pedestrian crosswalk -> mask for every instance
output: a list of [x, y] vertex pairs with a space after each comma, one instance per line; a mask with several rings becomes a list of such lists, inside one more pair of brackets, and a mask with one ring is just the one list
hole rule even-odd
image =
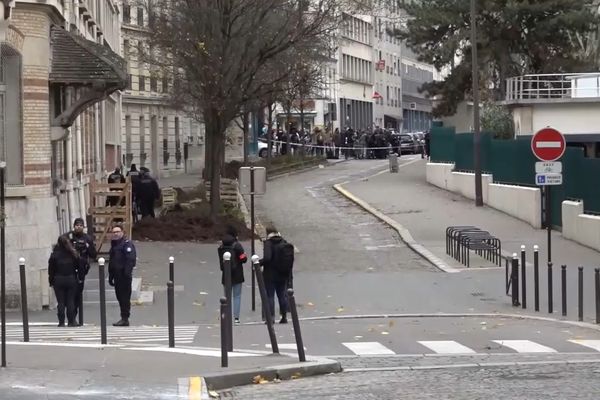
[[[54, 341], [87, 342], [100, 341], [101, 335], [100, 326], [95, 326], [87, 325], [80, 327], [63, 327], [59, 328], [55, 326], [34, 325], [29, 327], [29, 333], [30, 341]], [[107, 326], [107, 339], [109, 343], [168, 343], [168, 326], [145, 326], [117, 327]], [[198, 330], [198, 326], [190, 325], [183, 325], [179, 326], [175, 326], [175, 335], [176, 343], [183, 344], [193, 344], [195, 336]], [[7, 340], [12, 341], [23, 341], [23, 330], [21, 326], [7, 326]]]

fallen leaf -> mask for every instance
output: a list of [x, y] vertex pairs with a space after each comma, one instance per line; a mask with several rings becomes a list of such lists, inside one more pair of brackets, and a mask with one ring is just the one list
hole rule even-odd
[[201, 295], [208, 295], [208, 293], [206, 292], [201, 291], [201, 292], [198, 293]]
[[358, 340], [363, 338], [363, 336], [357, 335], [353, 337], [355, 338], [354, 339]]
[[294, 373], [291, 377], [291, 379], [298, 379], [302, 376], [300, 372], [298, 372]]
[[205, 304], [204, 302], [199, 302], [195, 301], [194, 300], [193, 305], [202, 307], [206, 305]]
[[341, 307], [338, 307], [337, 312], [340, 313], [338, 312], [342, 312], [344, 311], [344, 307], [343, 306], [339, 306]]
[[209, 396], [213, 398], [219, 398], [219, 396], [218, 392], [214, 391], [209, 391]]
[[391, 329], [394, 325], [396, 323], [392, 320], [391, 320], [388, 325]]
[[311, 302], [309, 302], [308, 301], [307, 306], [310, 306], [311, 307], [315, 305]]
[[389, 335], [389, 332], [385, 331], [382, 331], [381, 334], [384, 335]]
[[367, 331], [371, 332], [375, 331], [375, 329], [371, 327], [367, 329], [369, 330]]
[[265, 378], [260, 375], [257, 375], [253, 377], [253, 383], [256, 384], [261, 384], [267, 382], [268, 382]]

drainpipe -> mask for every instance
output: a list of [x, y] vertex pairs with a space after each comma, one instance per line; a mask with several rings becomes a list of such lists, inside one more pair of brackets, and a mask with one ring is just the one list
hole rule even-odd
[[83, 173], [83, 159], [82, 132], [81, 121], [82, 119], [80, 115], [78, 118], [78, 122], [76, 126], [76, 155], [77, 181], [77, 189], [79, 197], [78, 199], [79, 203], [79, 217], [84, 217], [86, 213], [85, 212], [85, 199], [83, 191], [82, 179]]
[[67, 128], [66, 147], [66, 170], [67, 182], [66, 186], [67, 196], [67, 202], [68, 208], [67, 212], [68, 226], [72, 225], [71, 224], [73, 211], [74, 211], [74, 204], [75, 202], [73, 190], [73, 153], [72, 132], [72, 128]]
[[[94, 160], [95, 158], [95, 169], [94, 174], [97, 179], [101, 179], [102, 164], [101, 155], [101, 136], [102, 134], [100, 126], [100, 108], [102, 108], [102, 117], [104, 118], [106, 111], [105, 102], [103, 101], [101, 106], [97, 103], [95, 107], [96, 120], [94, 137], [95, 149]], [[101, 125], [105, 128], [105, 123]]]

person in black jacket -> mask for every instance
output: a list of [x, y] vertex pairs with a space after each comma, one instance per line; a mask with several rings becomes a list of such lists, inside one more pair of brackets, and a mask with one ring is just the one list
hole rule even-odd
[[243, 264], [247, 262], [248, 259], [243, 247], [237, 238], [237, 232], [234, 226], [227, 226], [226, 232], [218, 249], [218, 253], [220, 262], [220, 268], [222, 272], [222, 284], [225, 285], [225, 280], [223, 262], [223, 255], [226, 251], [231, 253], [232, 294], [233, 302], [233, 314], [236, 325], [240, 323], [240, 316], [241, 298], [242, 286], [244, 279]]
[[273, 227], [266, 227], [267, 239], [264, 243], [263, 256], [259, 263], [263, 266], [263, 276], [267, 293], [271, 314], [274, 320], [275, 311], [274, 298], [276, 292], [281, 316], [280, 324], [287, 324], [287, 313], [288, 307], [286, 290], [287, 291], [288, 285], [291, 281], [291, 271], [285, 274], [276, 264], [277, 255], [275, 254], [276, 250], [284, 240], [279, 232]]
[[74, 301], [75, 305], [75, 318], [82, 306], [82, 299], [85, 282], [85, 278], [89, 271], [90, 267], [90, 259], [95, 261], [97, 255], [93, 240], [90, 236], [84, 233], [84, 221], [81, 217], [74, 220], [74, 229], [67, 234], [67, 236], [72, 245], [78, 253], [80, 258], [80, 267], [78, 277], [78, 289], [76, 293]]
[[127, 177], [129, 177], [131, 181], [132, 199], [132, 207], [133, 221], [135, 224], [138, 220], [138, 215], [140, 214], [139, 210], [140, 206], [138, 197], [139, 183], [141, 176], [140, 172], [138, 171], [135, 163], [132, 163], [130, 169], [127, 173]]
[[137, 198], [139, 199], [142, 217], [150, 216], [155, 219], [154, 203], [160, 198], [161, 193], [157, 182], [150, 174], [146, 168], [142, 167], [142, 173], [139, 182], [137, 194]]
[[112, 229], [112, 235], [111, 248], [109, 254], [109, 284], [115, 288], [116, 296], [120, 306], [121, 318], [118, 322], [114, 323], [113, 326], [129, 326], [129, 321], [131, 304], [132, 284], [132, 277], [133, 269], [136, 264], [136, 251], [134, 243], [124, 237], [123, 229], [121, 225], [115, 225]]
[[73, 327], [78, 326], [75, 322], [75, 307], [74, 302], [76, 291], [79, 289], [77, 285], [78, 281], [77, 275], [78, 273], [80, 260], [79, 255], [67, 237], [63, 235], [59, 237], [58, 241], [48, 261], [48, 266], [49, 284], [54, 290], [58, 305], [57, 304], [58, 327], [65, 327], [65, 307], [67, 316], [68, 326]]
[[[123, 176], [119, 167], [116, 167], [114, 171], [108, 176], [107, 183], [111, 184], [118, 183], [125, 183], [126, 181], [125, 177]], [[119, 202], [119, 196], [107, 196], [106, 201], [106, 206], [115, 206], [120, 204], [122, 206], [125, 204], [124, 199]], [[110, 189], [114, 191], [118, 191], [118, 189]]]

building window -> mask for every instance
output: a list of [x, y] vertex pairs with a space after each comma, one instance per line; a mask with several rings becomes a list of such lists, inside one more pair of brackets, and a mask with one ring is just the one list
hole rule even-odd
[[137, 7], [137, 25], [140, 26], [144, 26], [144, 9], [141, 7]]
[[145, 147], [146, 129], [145, 124], [145, 120], [144, 116], [140, 116], [139, 119], [139, 135], [140, 157], [140, 164], [141, 166], [145, 166], [146, 156]]
[[157, 78], [153, 76], [151, 76], [150, 79], [150, 90], [153, 92], [157, 92], [158, 90], [158, 85]]
[[145, 83], [145, 77], [144, 75], [140, 75], [139, 78], [139, 91], [144, 91], [146, 90]]
[[128, 77], [127, 88], [125, 89], [132, 90], [132, 74], [128, 74]]
[[162, 79], [162, 91], [163, 93], [167, 93], [168, 91], [168, 83], [169, 81], [167, 76], [164, 76]]
[[6, 161], [6, 184], [18, 185], [23, 184], [23, 141], [22, 110], [21, 86], [22, 78], [22, 60], [21, 55], [9, 46], [1, 45], [0, 97], [0, 161]]
[[128, 4], [124, 4], [123, 7], [123, 22], [129, 24], [131, 23], [131, 6]]
[[175, 117], [175, 134], [176, 162], [176, 166], [180, 166], [181, 164], [181, 141], [180, 128], [180, 124], [179, 117]]

